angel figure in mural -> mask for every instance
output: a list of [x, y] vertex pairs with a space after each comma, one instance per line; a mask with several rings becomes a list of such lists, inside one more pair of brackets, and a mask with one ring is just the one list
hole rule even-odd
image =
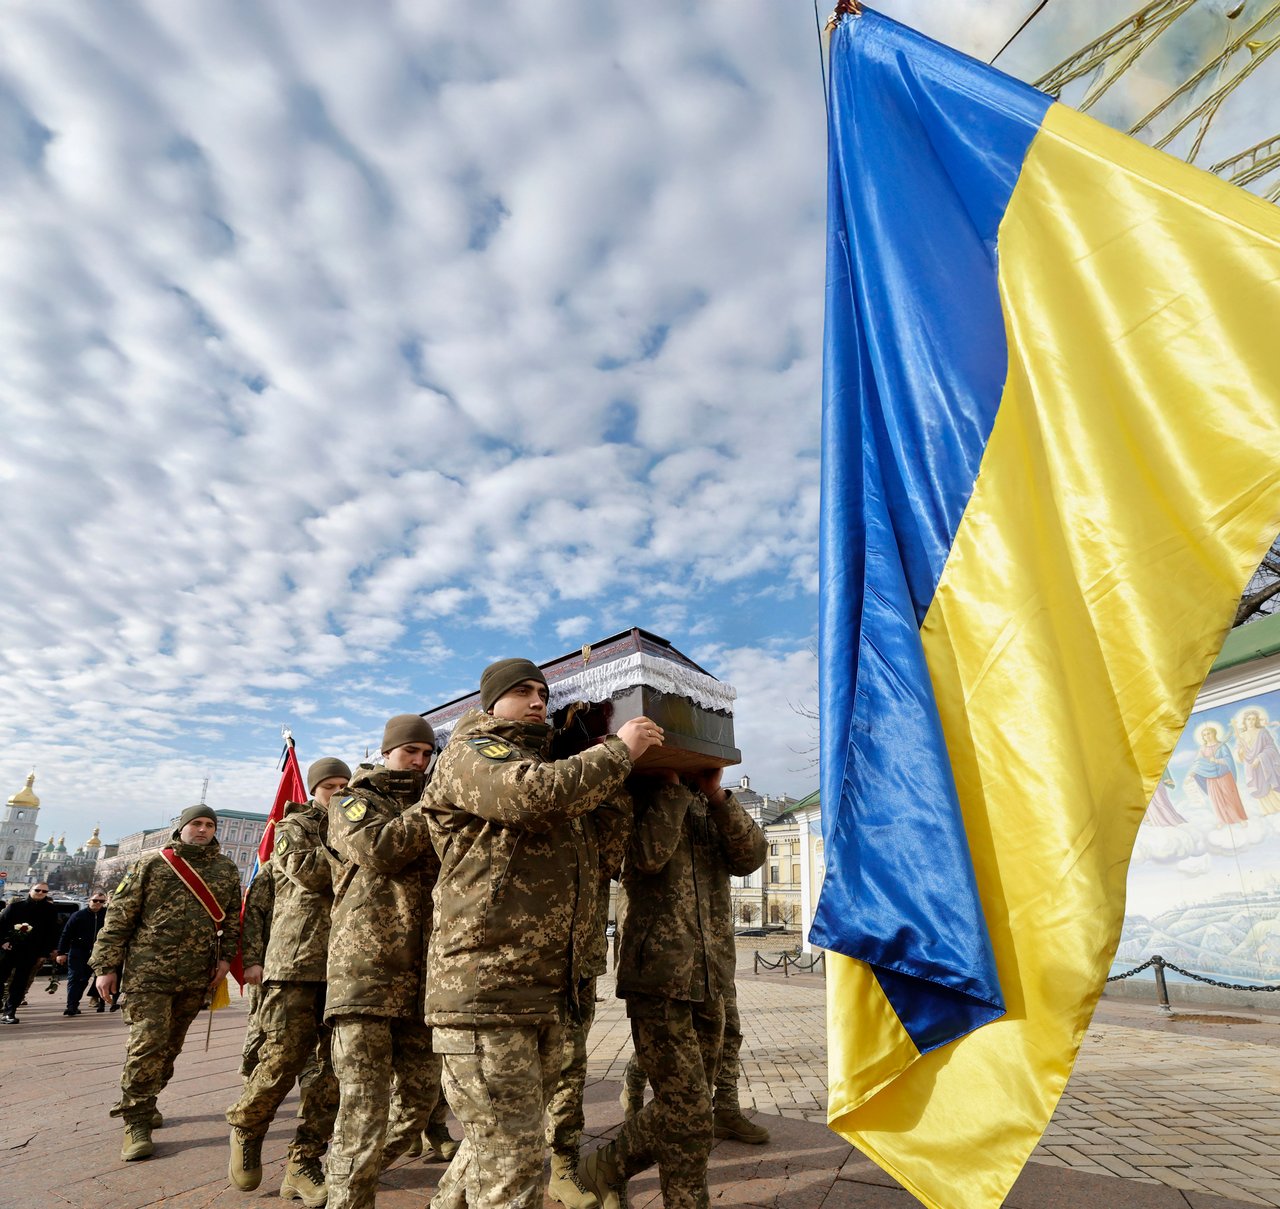
[[1174, 805], [1168, 791], [1177, 783], [1166, 769], [1157, 785], [1142, 822], [1143, 824], [1163, 827], [1180, 825], [1187, 822]]
[[1246, 783], [1251, 796], [1257, 801], [1263, 814], [1280, 814], [1280, 748], [1272, 732], [1278, 725], [1270, 722], [1264, 710], [1259, 707], [1249, 707], [1239, 715], [1235, 725], [1237, 758], [1244, 771]]
[[1220, 736], [1220, 731], [1217, 725], [1205, 725], [1196, 733], [1200, 744], [1185, 781], [1194, 781], [1207, 796], [1220, 824], [1227, 826], [1248, 822], [1246, 813], [1238, 792], [1235, 761], [1229, 746]]

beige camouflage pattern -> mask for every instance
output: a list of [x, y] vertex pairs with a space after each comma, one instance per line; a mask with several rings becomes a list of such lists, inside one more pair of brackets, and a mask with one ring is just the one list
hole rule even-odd
[[665, 1207], [684, 1209], [707, 1206], [706, 1163], [713, 1141], [713, 1094], [721, 1058], [726, 994], [733, 993], [736, 961], [729, 876], [748, 874], [762, 865], [768, 848], [762, 831], [729, 793], [718, 804], [686, 785], [634, 778], [631, 786], [635, 811], [633, 835], [623, 876], [627, 907], [622, 922], [617, 993], [626, 999], [637, 1061], [654, 1087], [654, 1098], [624, 1124], [613, 1146], [618, 1170], [628, 1178], [657, 1161]]
[[109, 1115], [123, 1117], [126, 1123], [149, 1121], [158, 1096], [172, 1077], [175, 1063], [189, 1028], [204, 1004], [207, 988], [203, 986], [174, 993], [139, 990], [131, 986], [124, 1002], [124, 1014], [131, 1030], [122, 1074], [120, 1099]]
[[271, 945], [267, 948], [264, 978], [277, 982], [325, 982], [326, 976], [334, 877], [342, 866], [327, 846], [328, 811], [313, 801], [305, 804], [287, 803], [283, 819], [276, 828], [274, 849], [270, 863], [274, 876], [276, 911]]
[[636, 777], [630, 783], [635, 806], [634, 829], [622, 879], [628, 905], [621, 929], [617, 992], [620, 997], [638, 993], [692, 1001], [725, 994], [734, 979], [736, 962], [729, 877], [749, 875], [763, 864], [768, 847], [762, 831], [730, 793], [719, 806], [689, 787]]
[[577, 990], [589, 966], [588, 939], [595, 929], [601, 848], [611, 845], [613, 829], [627, 825], [626, 803], [614, 805], [631, 762], [625, 745], [615, 737], [563, 761], [544, 760], [552, 729], [543, 724], [510, 722], [474, 710], [462, 717], [442, 755], [423, 803], [442, 865], [435, 898], [437, 921], [429, 958], [427, 1017], [432, 1026], [510, 1025], [557, 1018], [565, 1002], [577, 1013]]
[[160, 991], [169, 993], [206, 987], [220, 957], [230, 958], [236, 951], [240, 927], [241, 883], [235, 864], [221, 853], [216, 839], [204, 846], [182, 843], [175, 829], [171, 846], [203, 879], [226, 912], [220, 930], [197, 899], [164, 860], [159, 850], [146, 854], [127, 871], [106, 909], [106, 918], [89, 959], [95, 976], [123, 968], [128, 991]]
[[560, 1070], [547, 1107], [545, 1141], [554, 1154], [572, 1158], [576, 1167], [585, 1122], [584, 1099], [587, 1068], [587, 1038], [595, 1018], [596, 981], [593, 977], [582, 987], [579, 999], [583, 1006], [582, 1021], [567, 1022], [564, 1032]]
[[[386, 1145], [386, 1154], [396, 1157], [410, 1150], [415, 1140], [414, 1122], [418, 1108], [404, 1103], [400, 1079], [396, 1079], [393, 1087], [390, 1106]], [[420, 1104], [428, 1098], [434, 1102], [425, 1130], [429, 1132], [437, 1128], [447, 1131], [447, 1119], [448, 1107], [441, 1085], [441, 1060], [435, 1054], [434, 1083], [429, 1089], [419, 1088], [415, 1103]]]
[[330, 1061], [330, 1029], [321, 1023], [324, 1004], [324, 983], [270, 982], [264, 984], [255, 1020], [264, 1034], [257, 1059], [236, 1103], [226, 1110], [226, 1120], [255, 1138], [263, 1136], [295, 1081], [302, 1080], [297, 1127], [289, 1151], [291, 1158], [321, 1158], [332, 1133], [338, 1100], [338, 1086]]
[[272, 864], [269, 859], [259, 870], [245, 894], [242, 918], [241, 953], [243, 969], [264, 965], [269, 941], [271, 935], [276, 895]]
[[564, 1022], [558, 1017], [517, 1027], [439, 1028], [433, 1031], [436, 1049], [444, 1054], [444, 1092], [463, 1130], [463, 1141], [445, 1173], [431, 1202], [433, 1209], [538, 1209], [543, 1203], [543, 1114], [560, 1070], [564, 1045]]
[[335, 793], [329, 806], [328, 841], [342, 863], [335, 882], [327, 964], [328, 988], [327, 1017], [360, 1015], [422, 1020], [425, 964], [432, 923], [431, 895], [439, 865], [432, 845], [425, 813], [416, 804], [423, 788], [422, 775], [361, 765], [347, 790]]
[[[740, 1052], [743, 1040], [734, 984], [729, 984], [733, 991], [724, 997], [725, 1019], [722, 1044], [714, 1089], [713, 1100], [715, 1109], [739, 1109]], [[625, 1067], [623, 1083], [628, 1094], [635, 1099], [643, 1098], [648, 1076], [634, 1052]]]
[[627, 1179], [657, 1162], [664, 1206], [668, 1209], [704, 1209], [710, 1203], [705, 1173], [713, 1139], [712, 1091], [716, 1078], [724, 1021], [723, 1000], [717, 995], [695, 1003], [654, 996], [633, 995], [626, 1001], [636, 1053], [654, 1088], [654, 1098], [622, 1126], [612, 1146], [618, 1170]]
[[265, 1032], [258, 1021], [257, 1012], [261, 1004], [262, 990], [261, 985], [251, 985], [245, 988], [248, 1005], [245, 1034], [241, 1054], [240, 1073], [243, 1080], [248, 1078], [257, 1064], [262, 1045], [265, 1039]]
[[385, 1149], [393, 1075], [413, 1133], [406, 1132], [406, 1138], [423, 1132], [435, 1103], [435, 1089], [439, 1083], [439, 1060], [432, 1052], [432, 1032], [417, 1020], [353, 1016], [338, 1018], [333, 1024], [332, 1051], [334, 1069], [341, 1086], [341, 1098], [326, 1165], [329, 1209], [370, 1209], [374, 1206], [378, 1177], [385, 1163], [395, 1156]]

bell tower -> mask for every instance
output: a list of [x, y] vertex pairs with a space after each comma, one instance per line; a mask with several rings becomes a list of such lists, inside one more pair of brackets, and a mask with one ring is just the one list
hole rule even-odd
[[34, 768], [27, 778], [23, 788], [8, 798], [3, 819], [0, 823], [0, 854], [5, 866], [16, 865], [19, 872], [23, 871], [36, 860], [42, 848], [36, 838], [38, 823], [37, 818], [40, 800], [33, 789], [35, 775]]

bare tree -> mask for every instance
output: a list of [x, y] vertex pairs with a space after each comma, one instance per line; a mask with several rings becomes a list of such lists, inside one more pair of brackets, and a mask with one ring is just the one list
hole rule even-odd
[[1234, 626], [1238, 626], [1255, 618], [1273, 613], [1280, 605], [1280, 538], [1277, 538], [1248, 584], [1237, 610]]
[[753, 923], [759, 912], [759, 904], [749, 900], [744, 900], [739, 903], [739, 916], [742, 923], [749, 925]]

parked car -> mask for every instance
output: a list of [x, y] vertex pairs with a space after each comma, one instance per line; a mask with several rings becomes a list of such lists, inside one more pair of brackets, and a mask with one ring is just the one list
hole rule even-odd
[[763, 937], [771, 934], [772, 929], [765, 927], [736, 928], [735, 935], [741, 937]]

